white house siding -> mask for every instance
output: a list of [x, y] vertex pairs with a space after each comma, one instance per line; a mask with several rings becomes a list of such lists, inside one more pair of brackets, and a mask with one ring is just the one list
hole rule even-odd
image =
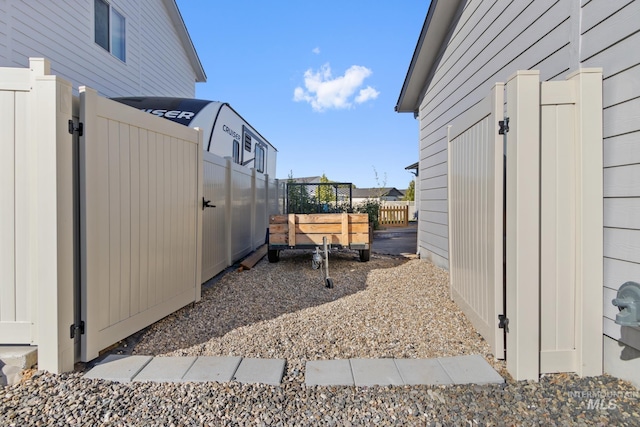
[[611, 304], [619, 287], [627, 281], [640, 282], [640, 52], [640, 0], [577, 0], [493, 1], [471, 0], [465, 3], [459, 20], [440, 56], [439, 62], [422, 99], [419, 111], [420, 141], [420, 210], [419, 246], [421, 256], [447, 268], [448, 262], [446, 183], [446, 126], [485, 96], [494, 82], [503, 81], [518, 69], [538, 69], [543, 80], [563, 79], [566, 74], [579, 68], [599, 67], [603, 69], [603, 107], [604, 252], [603, 269], [605, 371], [640, 385], [640, 328], [622, 328], [614, 322], [618, 309]]
[[436, 70], [422, 100], [419, 111], [420, 141], [420, 205], [419, 248], [420, 256], [448, 269], [447, 194], [447, 126], [456, 118], [485, 97], [495, 82], [504, 81], [515, 71], [523, 69], [541, 69], [541, 79], [563, 78], [569, 69], [575, 69], [577, 64], [571, 64], [573, 57], [577, 63], [577, 55], [571, 55], [572, 49], [578, 49], [571, 43], [572, 15], [572, 2], [548, 0], [522, 1], [500, 0], [496, 1], [470, 0], [465, 4], [459, 20], [441, 56]]
[[[640, 1], [594, 1], [584, 3], [582, 10], [582, 48], [580, 58], [584, 67], [603, 67], [603, 133], [604, 189], [604, 332], [609, 338], [620, 339], [640, 351], [640, 328], [625, 328], [624, 332], [614, 322], [618, 309], [611, 304], [619, 287], [627, 281], [640, 282], [640, 49]], [[636, 370], [640, 379], [640, 364], [636, 363]]]
[[29, 67], [28, 57], [45, 57], [51, 61], [51, 72], [70, 81], [75, 89], [81, 85], [90, 86], [106, 97], [139, 95], [189, 97], [195, 96], [195, 72], [192, 68], [162, 0], [111, 0], [110, 4], [126, 18], [126, 62], [122, 62], [94, 42], [94, 0], [25, 1], [15, 0], [0, 0], [0, 67]]

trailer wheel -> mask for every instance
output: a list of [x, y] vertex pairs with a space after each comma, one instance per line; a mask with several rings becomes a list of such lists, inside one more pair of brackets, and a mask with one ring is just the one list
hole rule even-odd
[[332, 289], [334, 287], [333, 280], [332, 278], [327, 278], [326, 281], [326, 287]]
[[370, 249], [359, 250], [360, 254], [360, 261], [363, 262], [368, 262], [370, 259]]
[[270, 263], [275, 263], [279, 261], [279, 250], [271, 249], [269, 249], [268, 252], [268, 259]]

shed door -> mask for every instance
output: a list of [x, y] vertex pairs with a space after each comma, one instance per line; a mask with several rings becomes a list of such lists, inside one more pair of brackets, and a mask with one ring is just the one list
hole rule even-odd
[[449, 254], [451, 296], [491, 346], [495, 358], [504, 359], [504, 330], [499, 328], [498, 316], [503, 313], [504, 300], [503, 281], [503, 209], [504, 139], [498, 134], [499, 122], [503, 118], [504, 98], [504, 87], [502, 83], [497, 83], [488, 97], [457, 119], [449, 129], [448, 138], [448, 150]]

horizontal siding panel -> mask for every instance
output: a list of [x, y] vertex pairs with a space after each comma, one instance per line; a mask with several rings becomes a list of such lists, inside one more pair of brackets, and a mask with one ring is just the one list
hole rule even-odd
[[[488, 1], [476, 2], [467, 5], [461, 17], [454, 36], [449, 43], [444, 57], [435, 73], [431, 83], [431, 89], [434, 93], [427, 92], [428, 97], [435, 96], [435, 91], [444, 89], [453, 77], [449, 74], [454, 68], [458, 74], [470, 66], [470, 59], [480, 54], [482, 50], [487, 48], [490, 43], [496, 39], [496, 35], [505, 30], [500, 26], [503, 22], [507, 25], [523, 9], [509, 0], [500, 0], [494, 3]], [[496, 20], [494, 16], [503, 16], [505, 20]], [[493, 15], [490, 10], [496, 11]]]
[[448, 225], [448, 216], [447, 212], [424, 211], [423, 211], [421, 219], [425, 221], [444, 225]]
[[448, 239], [444, 237], [435, 235], [435, 234], [423, 232], [421, 233], [420, 246], [425, 248], [430, 251], [448, 260]]
[[603, 293], [603, 313], [604, 317], [615, 321], [616, 316], [619, 312], [619, 308], [612, 304], [612, 300], [617, 297], [617, 291], [609, 288], [605, 287]]
[[[547, 57], [557, 49], [559, 40], [566, 40], [570, 29], [570, 21], [566, 20], [556, 28], [551, 29], [549, 33], [543, 35], [541, 39], [535, 42], [525, 51], [517, 50], [520, 45], [512, 45], [498, 56], [512, 58], [502, 67], [491, 58], [483, 69], [486, 73], [464, 82], [461, 87], [448, 97], [453, 100], [461, 99], [453, 104], [443, 102], [429, 115], [428, 122], [423, 131], [428, 135], [436, 134], [443, 131], [443, 127], [450, 123], [478, 102], [491, 88], [495, 82], [504, 81], [517, 70], [524, 70], [529, 69], [543, 58]], [[518, 43], [530, 43], [527, 41], [521, 41]], [[533, 32], [537, 37], [542, 35]], [[544, 25], [543, 29], [547, 29], [548, 25]]]
[[640, 64], [604, 80], [603, 83], [603, 105], [605, 108], [636, 98], [640, 97]]
[[636, 52], [637, 48], [640, 44], [640, 31], [613, 45], [607, 49], [590, 58], [581, 60], [581, 66], [586, 68], [591, 67], [598, 67], [603, 69], [603, 77], [606, 78], [632, 67], [638, 64], [638, 59], [637, 55], [630, 55], [629, 52]]
[[430, 200], [428, 201], [421, 202], [420, 207], [421, 212], [434, 212], [447, 213], [448, 208], [448, 204], [447, 200]]
[[640, 149], [637, 142], [640, 140], [640, 131], [609, 138], [604, 140], [603, 161], [605, 167], [617, 166], [640, 163]]
[[640, 2], [636, 1], [629, 4], [619, 11], [600, 23], [589, 31], [583, 34], [581, 46], [581, 56], [583, 60], [587, 59], [599, 52], [604, 50], [621, 40], [638, 31], [638, 22], [640, 22]]
[[603, 128], [604, 137], [606, 138], [627, 133], [640, 131], [640, 98], [636, 98], [636, 99], [604, 109]]
[[[604, 198], [604, 226], [614, 228], [640, 229], [640, 197], [633, 198]], [[640, 277], [638, 279], [640, 282]]]
[[428, 188], [446, 188], [447, 186], [447, 175], [443, 175], [435, 177], [426, 179], [422, 181], [425, 187]]
[[[497, 71], [522, 52], [522, 46], [531, 45], [530, 41], [539, 39], [539, 34], [546, 34], [549, 30], [539, 32], [535, 20], [539, 16], [555, 2], [552, 0], [545, 0], [525, 4], [521, 2], [513, 2], [503, 7], [501, 15], [487, 17], [487, 31], [472, 38], [473, 45], [461, 53], [462, 58], [453, 69], [443, 67], [439, 71], [446, 79], [432, 83], [433, 90], [425, 96], [426, 101], [423, 105], [430, 117], [436, 117], [442, 115], [442, 109], [451, 97], [455, 100], [462, 99], [470, 92], [469, 87], [477, 87], [481, 81], [485, 81], [489, 67]], [[540, 19], [537, 25], [544, 20]], [[531, 33], [537, 34], [535, 38]], [[526, 9], [526, 14], [521, 13]]]
[[[423, 104], [428, 112], [429, 118], [423, 122], [428, 126], [423, 126], [428, 136], [440, 127], [442, 122], [450, 123], [461, 111], [468, 109], [485, 96], [496, 81], [504, 81], [518, 69], [527, 69], [556, 50], [569, 36], [570, 22], [565, 20], [569, 16], [567, 2], [558, 2], [539, 19], [532, 23], [520, 21], [510, 29], [511, 33], [502, 35], [477, 57], [473, 58], [473, 65], [468, 72], [452, 73], [452, 90], [441, 93], [428, 102]], [[543, 13], [552, 1], [534, 2], [536, 12]], [[473, 93], [478, 93], [478, 96], [468, 96]], [[523, 25], [528, 27], [522, 32]], [[455, 106], [455, 112], [449, 111]], [[522, 46], [529, 46], [525, 51]]]
[[424, 225], [423, 229], [425, 232], [446, 238], [448, 237], [448, 229], [447, 225], [431, 223], [432, 222], [425, 222]]
[[423, 184], [423, 180], [435, 177], [445, 175], [447, 174], [447, 163], [441, 163], [436, 165], [429, 168], [423, 169], [420, 170], [421, 188], [424, 188]]
[[421, 151], [421, 159], [429, 157], [436, 154], [447, 150], [447, 141], [445, 137], [425, 147]]
[[604, 228], [604, 248], [603, 252], [605, 257], [637, 263], [640, 263], [640, 230], [617, 229], [613, 228]]
[[608, 0], [604, 1], [589, 1], [582, 9], [582, 17], [581, 28], [583, 33], [588, 31], [626, 6], [633, 2], [633, 0]]
[[604, 317], [604, 325], [603, 323], [604, 334], [610, 337], [626, 344], [636, 349], [640, 350], [640, 329], [636, 328], [624, 327], [624, 331], [621, 326], [616, 324], [613, 320]]
[[421, 166], [425, 167], [426, 168], [447, 162], [447, 151], [445, 150], [446, 151], [441, 151], [429, 157], [428, 157], [421, 161]]
[[447, 196], [447, 188], [438, 188], [436, 189], [421, 189], [420, 194], [420, 200], [446, 200]]
[[604, 169], [603, 182], [603, 189], [604, 197], [636, 197], [640, 196], [640, 164], [636, 164], [632, 165], [607, 168]]
[[[104, 96], [158, 95], [191, 97], [195, 95], [195, 75], [162, 0], [146, 0], [142, 2], [123, 0], [111, 4], [125, 17], [127, 27], [126, 40], [126, 64], [94, 43], [93, 24], [93, 1], [29, 2], [10, 0], [2, 3], [12, 12], [0, 14], [5, 24], [0, 26], [0, 45], [9, 47], [0, 48], [0, 66], [28, 67], [28, 57], [45, 57], [51, 61], [51, 72], [70, 81], [74, 87], [83, 85], [92, 87]], [[149, 15], [157, 15], [152, 25], [144, 25]]]
[[640, 263], [629, 262], [605, 257], [603, 266], [604, 282], [604, 287], [617, 291], [621, 285], [629, 281], [634, 281], [640, 283]]

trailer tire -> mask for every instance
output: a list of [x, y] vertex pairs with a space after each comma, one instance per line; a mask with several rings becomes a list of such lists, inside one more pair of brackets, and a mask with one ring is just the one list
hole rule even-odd
[[370, 249], [359, 250], [360, 254], [360, 261], [363, 262], [368, 262], [370, 259]]
[[331, 278], [326, 278], [326, 287], [332, 289], [334, 286], [333, 279]]
[[271, 249], [269, 249], [268, 252], [268, 259], [270, 263], [275, 263], [279, 261], [279, 250]]

